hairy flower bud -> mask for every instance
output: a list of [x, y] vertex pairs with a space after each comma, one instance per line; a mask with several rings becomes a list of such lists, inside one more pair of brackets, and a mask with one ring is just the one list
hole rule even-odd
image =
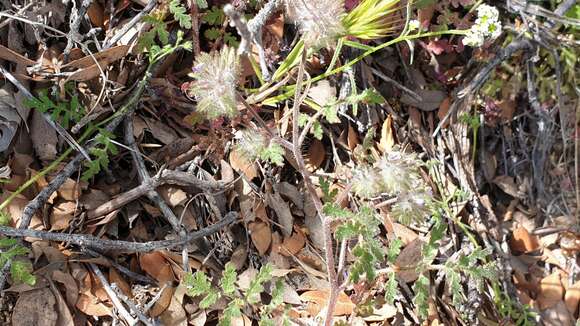
[[290, 20], [299, 25], [301, 33], [303, 34], [304, 40], [307, 45], [315, 47], [329, 47], [334, 46], [338, 38], [344, 34], [345, 30], [342, 22], [342, 18], [345, 14], [344, 0], [319, 0], [315, 1], [307, 0], [285, 0], [284, 2], [286, 11]]
[[194, 63], [193, 72], [190, 74], [195, 80], [187, 91], [189, 95], [195, 97], [197, 104], [197, 111], [204, 114], [210, 119], [214, 119], [222, 116], [233, 117], [238, 114], [236, 95], [236, 88], [240, 74], [240, 63], [235, 49], [225, 46], [218, 52], [210, 53], [201, 53]]

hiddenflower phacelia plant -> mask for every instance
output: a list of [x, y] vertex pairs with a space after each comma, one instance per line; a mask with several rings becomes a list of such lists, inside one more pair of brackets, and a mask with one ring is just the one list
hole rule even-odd
[[477, 9], [477, 13], [478, 17], [475, 22], [468, 31], [466, 36], [463, 40], [463, 44], [474, 47], [480, 46], [484, 43], [486, 38], [494, 39], [498, 37], [501, 33], [502, 26], [499, 20], [499, 13], [497, 8], [485, 4], [481, 4]]
[[306, 0], [285, 0], [284, 2], [286, 11], [290, 20], [297, 24], [300, 28], [300, 30], [303, 35], [305, 43], [314, 47], [326, 47], [333, 46], [336, 42], [338, 38], [344, 35], [345, 31], [341, 18], [346, 14], [344, 4], [344, 0], [320, 0], [316, 1]]
[[187, 91], [188, 95], [193, 96], [197, 102], [197, 111], [204, 114], [210, 119], [214, 119], [222, 116], [233, 117], [237, 115], [236, 87], [240, 76], [240, 65], [238, 56], [235, 49], [224, 46], [219, 52], [209, 53], [201, 53], [194, 63], [193, 72], [189, 75], [195, 79]]
[[399, 151], [394, 151], [387, 154], [373, 166], [367, 166], [357, 167], [352, 171], [353, 176], [351, 180], [353, 192], [359, 196], [365, 198], [370, 198], [382, 194], [386, 194], [397, 197], [395, 204], [393, 204], [391, 212], [392, 216], [401, 223], [408, 224], [413, 221], [419, 221], [426, 217], [430, 213], [431, 192], [419, 174], [419, 170], [421, 163], [414, 154], [409, 154]]

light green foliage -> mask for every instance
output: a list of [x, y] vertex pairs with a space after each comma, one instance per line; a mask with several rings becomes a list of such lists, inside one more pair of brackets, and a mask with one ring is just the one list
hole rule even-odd
[[323, 197], [322, 200], [324, 203], [329, 203], [333, 202], [336, 197], [338, 193], [338, 189], [336, 189], [330, 190], [330, 182], [326, 179], [322, 177], [319, 177], [319, 185], [323, 193]]
[[182, 28], [189, 29], [193, 28], [192, 27], [192, 22], [191, 18], [192, 17], [187, 14], [187, 9], [183, 6], [181, 4], [179, 0], [171, 0], [169, 4], [169, 8], [170, 12], [174, 15], [175, 20], [177, 20]]
[[425, 319], [428, 315], [429, 283], [429, 279], [425, 275], [421, 274], [415, 282], [413, 286], [413, 290], [415, 294], [413, 301], [417, 308], [417, 312], [420, 318]]
[[196, 4], [198, 7], [198, 8], [202, 9], [206, 9], [208, 6], [207, 0], [196, 0]]
[[0, 248], [8, 248], [5, 250], [0, 250], [0, 266], [4, 266], [8, 261], [12, 261], [10, 272], [12, 279], [16, 282], [21, 283], [25, 283], [30, 285], [34, 285], [36, 281], [36, 277], [31, 274], [32, 270], [32, 266], [30, 262], [14, 259], [14, 258], [27, 255], [30, 251], [28, 249], [18, 244], [17, 240], [8, 238], [0, 238]]
[[169, 33], [167, 29], [167, 23], [164, 22], [164, 14], [160, 12], [156, 12], [156, 13], [143, 17], [143, 21], [151, 25], [150, 30], [142, 34], [139, 40], [138, 45], [138, 49], [142, 51], [151, 49], [156, 44], [155, 39], [157, 36], [162, 45], [165, 45], [169, 43]]
[[86, 181], [98, 174], [101, 170], [107, 168], [109, 164], [109, 154], [116, 155], [118, 154], [118, 150], [115, 144], [111, 143], [111, 139], [114, 139], [115, 135], [103, 129], [101, 129], [99, 133], [95, 139], [96, 145], [90, 149], [90, 153], [93, 157], [92, 161], [87, 161], [85, 164], [87, 168], [82, 176], [82, 180]]
[[362, 39], [368, 40], [381, 38], [391, 34], [398, 30], [399, 26], [392, 23], [392, 19], [391, 15], [401, 8], [399, 0], [364, 0], [342, 19], [347, 35], [353, 36]]
[[77, 95], [73, 95], [69, 101], [53, 101], [48, 95], [48, 89], [44, 89], [39, 91], [38, 97], [30, 99], [26, 99], [24, 103], [27, 107], [36, 109], [41, 112], [50, 114], [52, 120], [59, 123], [63, 128], [68, 129], [73, 124], [80, 121], [80, 120], [84, 115], [84, 110], [80, 105]]
[[264, 289], [263, 284], [271, 279], [271, 275], [273, 268], [271, 264], [266, 265], [262, 266], [255, 278], [251, 280], [249, 287], [246, 292], [246, 298], [249, 303], [256, 303], [260, 300], [259, 295]]
[[13, 260], [10, 269], [10, 273], [13, 280], [18, 283], [24, 283], [33, 286], [36, 282], [36, 277], [31, 274], [32, 270], [32, 265], [30, 262], [18, 260]]
[[[0, 211], [0, 225], [3, 226], [9, 226], [12, 221], [12, 219], [10, 215], [4, 211]], [[3, 240], [1, 239], [0, 239], [1, 242]]]
[[[322, 126], [318, 120], [317, 120], [312, 123], [312, 125], [310, 131], [309, 131], [316, 139], [321, 140], [323, 136], [323, 131]], [[301, 127], [305, 127], [311, 119], [315, 119], [312, 117], [306, 114], [302, 113], [300, 113], [298, 120], [298, 125]]]
[[248, 304], [255, 304], [260, 307], [260, 325], [268, 325], [268, 319], [272, 319], [272, 313], [279, 307], [283, 305], [283, 284], [281, 280], [277, 280], [273, 285], [271, 293], [271, 300], [269, 304], [260, 306], [260, 294], [265, 291], [264, 285], [272, 280], [271, 274], [273, 270], [273, 266], [269, 264], [262, 266], [255, 277], [251, 280], [248, 288], [244, 291], [237, 288], [235, 284], [238, 276], [235, 268], [233, 264], [229, 263], [226, 265], [219, 283], [219, 289], [213, 286], [205, 273], [198, 271], [194, 274], [189, 273], [183, 278], [182, 283], [187, 289], [187, 294], [192, 297], [199, 296], [203, 297], [200, 303], [200, 308], [207, 308], [214, 304], [219, 298], [224, 297], [229, 300], [227, 307], [224, 309], [218, 325], [231, 325], [232, 319], [241, 316], [241, 311]]
[[388, 275], [388, 280], [386, 284], [385, 285], [385, 299], [388, 303], [392, 305], [394, 303], [395, 297], [397, 293], [397, 289], [398, 285], [395, 272], [390, 272]]
[[[539, 323], [536, 322], [538, 315], [529, 305], [520, 303], [506, 293], [500, 291], [497, 286], [494, 286], [495, 298], [495, 303], [502, 319], [508, 319], [512, 320], [514, 325], [519, 326], [534, 326]], [[580, 319], [579, 319], [575, 325], [579, 325]]]
[[394, 263], [400, 253], [403, 243], [401, 239], [397, 238], [394, 238], [389, 244], [389, 248], [388, 246], [386, 257], [387, 255], [387, 261], [390, 263]]
[[201, 19], [202, 22], [211, 26], [204, 31], [204, 37], [211, 41], [216, 41], [223, 37], [224, 43], [231, 47], [237, 47], [239, 43], [238, 39], [233, 35], [230, 32], [224, 31], [222, 27], [225, 20], [225, 16], [222, 9], [213, 5], [212, 8], [203, 15]]
[[232, 263], [227, 263], [225, 266], [225, 270], [224, 270], [222, 279], [220, 281], [220, 286], [224, 294], [229, 296], [234, 293], [235, 289], [235, 283], [237, 275], [235, 267]]
[[280, 145], [276, 143], [270, 142], [271, 143], [260, 152], [260, 159], [264, 161], [268, 161], [276, 165], [280, 166], [284, 165], [284, 150]]
[[337, 227], [335, 234], [338, 240], [348, 239], [358, 237], [358, 242], [352, 250], [352, 253], [356, 258], [350, 268], [350, 279], [356, 283], [364, 276], [369, 281], [373, 281], [376, 275], [376, 267], [378, 263], [384, 260], [385, 251], [380, 242], [375, 238], [379, 231], [380, 220], [377, 217], [375, 211], [369, 207], [363, 206], [357, 214], [352, 214], [344, 219], [343, 223]]

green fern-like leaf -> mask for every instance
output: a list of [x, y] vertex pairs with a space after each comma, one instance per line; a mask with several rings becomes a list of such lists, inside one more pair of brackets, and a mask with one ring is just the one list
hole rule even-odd
[[211, 25], [221, 25], [223, 22], [225, 18], [224, 14], [222, 9], [215, 6], [214, 6], [202, 17], [202, 21]]
[[236, 270], [234, 265], [231, 263], [227, 263], [225, 266], [225, 270], [224, 270], [222, 278], [220, 281], [220, 285], [223, 292], [227, 295], [233, 294], [236, 288], [235, 287], [235, 283], [237, 276]]
[[17, 244], [17, 240], [16, 239], [6, 238], [1, 238], [0, 241], [0, 248], [3, 248], [10, 247]]
[[0, 211], [0, 225], [5, 226], [10, 225], [11, 221], [12, 223], [12, 218], [9, 214], [4, 211]]
[[394, 302], [397, 292], [398, 285], [395, 272], [391, 272], [388, 276], [389, 279], [385, 285], [385, 298], [386, 302], [392, 305]]
[[271, 142], [269, 145], [261, 150], [259, 155], [261, 160], [268, 161], [276, 165], [281, 166], [284, 164], [284, 150], [279, 144], [273, 143]]
[[82, 180], [86, 181], [90, 179], [96, 175], [102, 170], [107, 168], [109, 164], [109, 154], [116, 155], [118, 154], [118, 150], [115, 144], [111, 143], [111, 139], [114, 138], [114, 134], [110, 133], [103, 129], [101, 129], [98, 134], [95, 138], [96, 146], [90, 149], [90, 154], [95, 158], [91, 161], [85, 163], [86, 169], [82, 176]]
[[264, 289], [263, 284], [268, 281], [273, 277], [271, 275], [273, 268], [272, 264], [267, 264], [262, 266], [260, 270], [254, 279], [250, 283], [249, 287], [246, 292], [246, 298], [249, 303], [253, 304], [259, 302], [259, 295]]
[[24, 283], [33, 286], [36, 282], [36, 277], [31, 274], [32, 270], [32, 263], [18, 260], [14, 260], [11, 265], [10, 272], [12, 278], [15, 282], [20, 283]]
[[416, 281], [413, 287], [413, 290], [415, 293], [413, 300], [417, 308], [417, 312], [420, 318], [425, 319], [428, 315], [429, 303], [428, 305], [429, 291], [429, 279], [425, 276], [421, 274]]
[[399, 238], [394, 238], [389, 244], [389, 246], [387, 252], [387, 261], [390, 263], [394, 263], [398, 256], [401, 250], [401, 248], [403, 244], [402, 240]]
[[238, 298], [231, 301], [228, 305], [223, 311], [223, 315], [220, 319], [219, 324], [221, 326], [228, 326], [232, 325], [232, 319], [241, 316], [241, 307], [243, 306], [243, 302], [242, 300]]
[[450, 268], [445, 269], [446, 278], [452, 297], [452, 301], [453, 305], [457, 307], [464, 299], [463, 292], [463, 288], [461, 285], [461, 275], [454, 270]]
[[169, 4], [169, 8], [170, 12], [174, 15], [174, 18], [178, 21], [180, 26], [185, 29], [191, 29], [192, 27], [192, 21], [191, 16], [188, 15], [185, 7], [181, 5], [180, 1], [178, 0], [172, 0]]

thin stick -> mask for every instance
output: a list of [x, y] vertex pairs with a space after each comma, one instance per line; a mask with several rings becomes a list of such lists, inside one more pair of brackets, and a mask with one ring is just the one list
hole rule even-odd
[[114, 290], [111, 287], [109, 283], [97, 265], [91, 263], [89, 265], [94, 273], [100, 281], [105, 291], [111, 300], [114, 306], [118, 311], [122, 318], [130, 325], [137, 325], [137, 320], [131, 316], [131, 315], [120, 301]]
[[101, 239], [91, 235], [56, 233], [52, 232], [27, 229], [20, 229], [9, 227], [0, 226], [0, 235], [21, 238], [28, 237], [51, 241], [65, 242], [87, 248], [91, 248], [101, 252], [109, 251], [113, 250], [119, 252], [149, 252], [161, 249], [168, 249], [185, 245], [194, 240], [211, 235], [237, 220], [238, 214], [235, 212], [230, 212], [221, 220], [201, 230], [187, 234], [186, 237], [170, 240], [165, 240], [142, 242], [135, 242], [116, 240]]

